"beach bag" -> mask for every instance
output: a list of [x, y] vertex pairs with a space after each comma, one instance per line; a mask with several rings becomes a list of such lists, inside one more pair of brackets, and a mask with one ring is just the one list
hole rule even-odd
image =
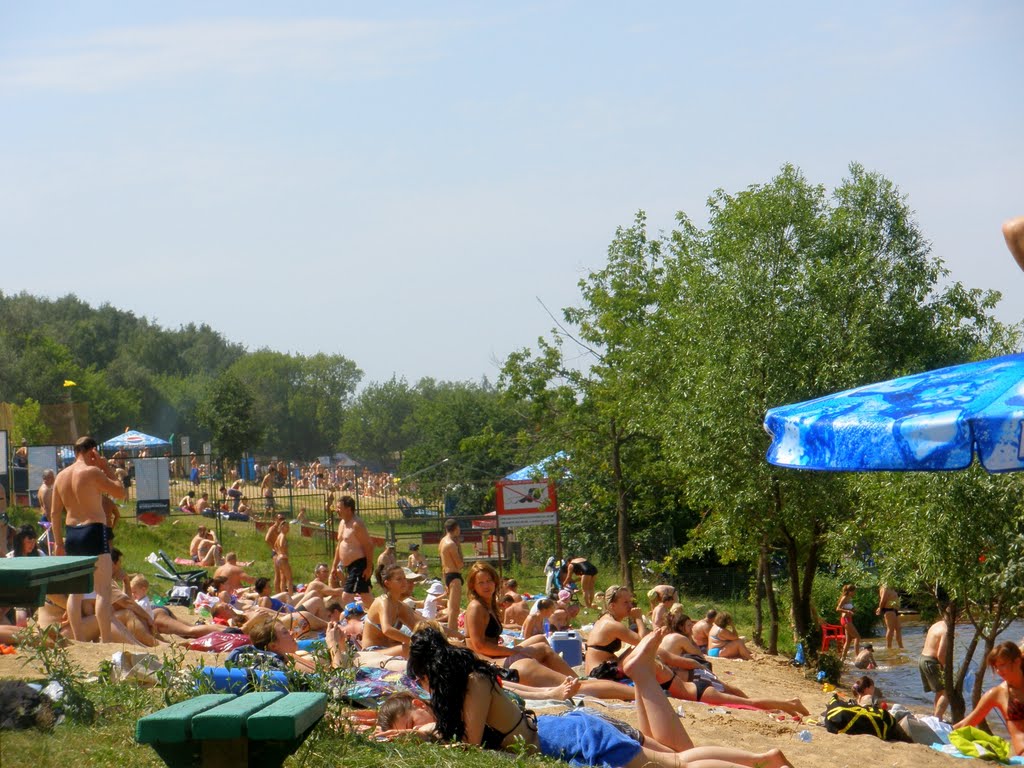
[[248, 635], [236, 632], [215, 632], [192, 640], [188, 646], [189, 650], [220, 653], [232, 651], [240, 647], [251, 644]]
[[949, 735], [950, 743], [954, 746], [965, 756], [1003, 762], [1010, 758], [1010, 745], [1004, 740], [999, 737], [985, 732], [975, 727], [967, 726], [954, 730]]
[[822, 716], [825, 727], [831, 733], [843, 733], [852, 735], [869, 734], [888, 741], [899, 741], [905, 738], [903, 733], [898, 729], [896, 720], [891, 713], [874, 706], [864, 707], [833, 694]]

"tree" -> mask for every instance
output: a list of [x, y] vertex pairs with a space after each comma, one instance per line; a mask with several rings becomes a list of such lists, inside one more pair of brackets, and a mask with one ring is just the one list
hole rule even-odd
[[197, 414], [200, 424], [210, 430], [214, 446], [223, 458], [234, 461], [261, 442], [263, 435], [263, 427], [255, 410], [256, 397], [252, 390], [236, 375], [229, 371], [222, 374], [212, 383], [206, 396], [199, 405]]
[[11, 444], [18, 445], [22, 440], [26, 440], [29, 444], [44, 444], [50, 441], [50, 431], [42, 420], [40, 403], [28, 397], [21, 406], [13, 406], [13, 423], [10, 438]]
[[[620, 228], [609, 247], [607, 265], [580, 282], [582, 304], [563, 310], [563, 322], [552, 332], [552, 340], [539, 339], [537, 353], [524, 350], [512, 354], [503, 366], [501, 386], [532, 408], [532, 419], [538, 426], [538, 454], [567, 451], [572, 479], [560, 491], [563, 527], [573, 549], [617, 559], [621, 581], [632, 587], [634, 562], [641, 557], [664, 556], [671, 545], [675, 521], [689, 512], [680, 501], [681, 488], [665, 470], [661, 437], [663, 431], [655, 418], [646, 418], [667, 387], [664, 362], [665, 309], [677, 287], [663, 263], [661, 242], [647, 237], [646, 218], [641, 211], [630, 228]], [[583, 355], [584, 366], [573, 365], [563, 347], [572, 344], [574, 356]], [[606, 533], [615, 530], [614, 540]]]
[[360, 393], [346, 410], [343, 422], [340, 446], [349, 453], [389, 469], [396, 469], [404, 453], [414, 438], [408, 423], [414, 407], [415, 394], [404, 378], [392, 378], [385, 382], [370, 382]]
[[829, 196], [823, 186], [809, 184], [797, 169], [786, 165], [773, 180], [732, 195], [718, 190], [709, 201], [709, 228], [701, 233], [680, 213], [677, 230], [667, 239], [679, 288], [663, 349], [672, 374], [669, 395], [655, 405], [666, 426], [669, 460], [685, 478], [689, 502], [705, 512], [685, 553], [712, 548], [724, 559], [755, 563], [770, 611], [769, 651], [775, 651], [779, 619], [768, 564], [774, 552], [784, 553], [796, 636], [805, 639], [811, 628], [811, 589], [823, 548], [833, 530], [853, 515], [853, 499], [847, 477], [774, 468], [763, 461], [767, 442], [761, 426], [767, 408], [966, 358], [990, 336], [997, 324], [988, 316], [992, 295], [968, 291], [958, 284], [941, 290], [938, 283], [947, 275], [929, 248], [901, 194], [888, 179], [852, 164], [849, 175]]

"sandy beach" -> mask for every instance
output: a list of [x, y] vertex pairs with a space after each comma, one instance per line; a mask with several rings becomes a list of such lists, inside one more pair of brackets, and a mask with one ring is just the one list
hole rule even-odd
[[[782, 748], [795, 765], [807, 768], [822, 766], [837, 768], [905, 767], [924, 768], [948, 766], [950, 758], [921, 745], [883, 742], [872, 736], [832, 735], [821, 726], [801, 724], [782, 715], [763, 712], [717, 708], [697, 703], [674, 701], [675, 707], [682, 706], [685, 713], [683, 723], [696, 744], [725, 744], [757, 751], [772, 747]], [[787, 659], [760, 656], [749, 662], [721, 659], [714, 659], [715, 672], [730, 683], [738, 686], [751, 696], [800, 697], [814, 716], [822, 712], [830, 695], [823, 692], [820, 685], [804, 678], [803, 671], [789, 665]], [[85, 670], [96, 671], [100, 663], [126, 647], [119, 644], [71, 643], [69, 647], [70, 658]], [[0, 656], [0, 678], [38, 679], [41, 670], [23, 664], [24, 656], [20, 654]], [[602, 711], [636, 725], [636, 716], [631, 704], [621, 708], [617, 704]], [[186, 654], [186, 663], [217, 664], [216, 655], [191, 652]], [[812, 733], [812, 740], [808, 743], [801, 742], [796, 735], [804, 728]], [[158, 648], [155, 652], [159, 657], [163, 652]]]

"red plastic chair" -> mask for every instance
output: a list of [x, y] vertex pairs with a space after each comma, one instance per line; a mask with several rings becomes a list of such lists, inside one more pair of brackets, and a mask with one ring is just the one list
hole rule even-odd
[[845, 639], [845, 630], [841, 625], [835, 624], [829, 624], [821, 623], [822, 639], [821, 652], [826, 652], [831, 642], [835, 641], [839, 646]]

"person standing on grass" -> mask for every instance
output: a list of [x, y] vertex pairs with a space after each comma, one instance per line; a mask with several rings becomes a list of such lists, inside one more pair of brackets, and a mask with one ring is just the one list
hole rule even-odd
[[[94, 583], [96, 592], [96, 611], [100, 640], [105, 643], [113, 641], [111, 625], [112, 612], [111, 589], [113, 566], [110, 553], [110, 532], [102, 501], [104, 493], [116, 499], [124, 499], [126, 490], [104, 457], [99, 454], [97, 441], [88, 435], [77, 439], [74, 447], [75, 461], [57, 475], [54, 486], [51, 514], [56, 555], [96, 556]], [[73, 637], [78, 640], [82, 635], [82, 595], [76, 594], [68, 597], [68, 617]], [[61, 519], [66, 510], [66, 520]]]
[[462, 570], [464, 566], [460, 537], [461, 530], [457, 522], [450, 518], [445, 521], [444, 526], [446, 533], [439, 543], [438, 549], [444, 581], [447, 590], [448, 620], [447, 626], [450, 633], [456, 633], [458, 629], [458, 620], [461, 607], [462, 590], [463, 584]]
[[350, 495], [344, 495], [340, 501], [337, 545], [331, 568], [331, 579], [336, 581], [339, 565], [347, 570], [342, 602], [347, 603], [359, 595], [364, 607], [368, 609], [373, 600], [370, 578], [372, 573], [374, 561], [374, 547], [368, 531], [362, 520], [356, 515], [355, 500]]

